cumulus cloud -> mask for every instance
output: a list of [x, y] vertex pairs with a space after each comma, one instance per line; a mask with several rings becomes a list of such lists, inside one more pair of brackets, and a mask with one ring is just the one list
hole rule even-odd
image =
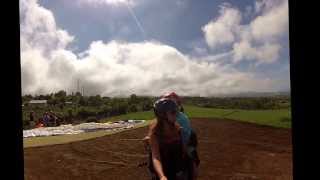
[[104, 96], [127, 96], [133, 93], [140, 95], [153, 95], [157, 96], [165, 92], [173, 90], [182, 95], [193, 95], [208, 96], [221, 93], [228, 93], [257, 90], [258, 91], [269, 91], [272, 87], [276, 87], [273, 81], [262, 79], [257, 79], [254, 74], [241, 72], [229, 66], [225, 66], [214, 61], [210, 62], [186, 55], [182, 53], [175, 48], [156, 41], [131, 43], [116, 41], [105, 42], [101, 41], [96, 41], [92, 42], [87, 50], [78, 54], [71, 51], [68, 47], [73, 41], [74, 37], [70, 35], [67, 31], [60, 28], [56, 25], [53, 14], [47, 9], [40, 6], [36, 0], [20, 0], [21, 26], [21, 59], [22, 81], [22, 90], [23, 94], [39, 94], [55, 92], [62, 89], [69, 93], [77, 91], [77, 82], [80, 81], [80, 86], [83, 87], [86, 95], [91, 95], [100, 94]]
[[20, 20], [21, 24], [20, 26], [21, 42], [21, 46], [22, 50], [26, 50], [34, 48], [43, 50], [47, 51], [51, 49], [66, 48], [67, 45], [74, 40], [74, 37], [68, 34], [68, 32], [64, 30], [57, 27], [54, 17], [52, 12], [38, 5], [37, 0], [21, 0], [20, 3]]
[[203, 27], [202, 26], [202, 30], [204, 33], [206, 41], [211, 48], [216, 48], [217, 46], [231, 43], [235, 41], [235, 33], [240, 29], [238, 29], [241, 19], [241, 13], [236, 9], [227, 7], [230, 6], [225, 4], [225, 5], [221, 6], [220, 12], [220, 16], [216, 19], [210, 22]]
[[275, 3], [277, 4], [277, 6], [273, 5], [273, 7], [271, 4], [267, 6], [270, 10], [265, 12], [261, 15], [255, 18], [250, 24], [251, 31], [253, 36], [255, 40], [260, 41], [272, 41], [270, 40], [276, 41], [278, 37], [282, 35], [287, 32], [288, 32], [288, 2], [283, 0], [282, 4]]
[[247, 6], [247, 10], [244, 15], [235, 8], [228, 5], [222, 5], [220, 12], [219, 17], [211, 21], [202, 28], [208, 46], [213, 49], [218, 49], [224, 46], [230, 46], [229, 51], [234, 53], [233, 62], [239, 62], [243, 60], [250, 60], [257, 61], [260, 63], [272, 63], [278, 60], [281, 48], [281, 38], [288, 33], [288, 2], [285, 0], [262, 0], [255, 3], [255, 16], [249, 23], [245, 24], [241, 23], [242, 16], [251, 16], [247, 14], [254, 11], [248, 10], [250, 6]]
[[249, 42], [245, 41], [242, 41], [234, 44], [233, 49], [234, 56], [233, 59], [234, 62], [238, 62], [244, 59], [249, 60], [257, 60], [255, 59], [261, 60], [258, 62], [268, 63], [272, 63], [276, 61], [279, 57], [279, 54], [281, 46], [278, 44], [269, 44], [267, 43], [261, 46], [257, 47], [252, 47], [252, 46]]

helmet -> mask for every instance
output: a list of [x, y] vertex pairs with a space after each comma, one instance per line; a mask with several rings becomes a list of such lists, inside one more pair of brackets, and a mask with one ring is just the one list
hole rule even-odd
[[155, 115], [162, 118], [166, 118], [166, 112], [173, 111], [177, 111], [178, 107], [176, 103], [173, 100], [165, 98], [162, 98], [158, 100], [154, 103], [154, 109]]
[[172, 99], [179, 105], [181, 105], [181, 98], [174, 92], [171, 92], [167, 93], [161, 96], [161, 98], [167, 98]]

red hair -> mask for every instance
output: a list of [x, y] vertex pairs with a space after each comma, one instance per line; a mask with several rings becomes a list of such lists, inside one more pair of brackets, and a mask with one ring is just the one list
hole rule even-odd
[[175, 92], [167, 92], [169, 93], [166, 93], [160, 97], [163, 98], [167, 98], [172, 99], [177, 102], [178, 105], [181, 105], [182, 100], [181, 99]]

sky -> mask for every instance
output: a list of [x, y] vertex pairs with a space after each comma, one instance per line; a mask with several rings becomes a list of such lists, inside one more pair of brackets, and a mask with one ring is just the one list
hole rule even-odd
[[180, 95], [187, 96], [210, 96], [246, 92], [267, 92], [290, 91], [289, 58], [288, 8], [288, 0], [214, 0], [203, 0], [199, 1], [185, 0], [77, 0], [70, 1], [63, 0], [20, 0], [20, 32], [21, 54], [22, 94], [45, 94], [65, 90], [69, 94], [83, 88], [85, 95], [120, 96], [128, 96], [132, 94], [158, 96], [169, 91], [174, 91]]

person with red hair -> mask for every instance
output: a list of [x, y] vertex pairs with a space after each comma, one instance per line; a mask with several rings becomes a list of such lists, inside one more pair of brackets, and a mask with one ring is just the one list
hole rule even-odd
[[[184, 114], [184, 110], [182, 104], [182, 100], [175, 92], [171, 92], [165, 94], [160, 97], [159, 102], [162, 102], [168, 100], [173, 101], [177, 106], [177, 111], [175, 116], [176, 122], [175, 124], [180, 127], [181, 139], [183, 150], [190, 160], [191, 161], [187, 161], [187, 165], [189, 170], [190, 170], [189, 178], [187, 179], [196, 179], [198, 175], [198, 169], [200, 162], [197, 151], [197, 143], [198, 145], [196, 133], [194, 131], [191, 127], [190, 121], [186, 114]], [[150, 133], [143, 139], [145, 146], [146, 150], [150, 152]], [[153, 167], [151, 156], [150, 155], [149, 162], [149, 169], [151, 170], [151, 174], [153, 174], [155, 170]]]
[[178, 106], [172, 99], [158, 99], [154, 104], [154, 111], [156, 118], [156, 122], [150, 125], [149, 132], [148, 131], [150, 149], [149, 153], [149, 169], [151, 173], [152, 180], [192, 180], [192, 170], [189, 165], [191, 160], [186, 154], [183, 144], [181, 134], [181, 128], [176, 121], [176, 115], [178, 111]]
[[184, 112], [184, 109], [182, 105], [182, 99], [174, 92], [168, 92], [170, 93], [166, 93], [160, 97], [162, 98], [160, 99], [168, 99], [172, 100], [176, 103], [179, 108], [180, 112], [177, 113], [177, 121], [182, 128], [183, 128], [182, 132], [183, 136], [183, 140], [184, 144], [188, 144], [188, 143], [192, 130], [191, 126], [190, 121]]
[[192, 128], [190, 122], [189, 118], [187, 116], [184, 112], [184, 109], [182, 105], [182, 98], [179, 96], [174, 92], [168, 92], [161, 96], [161, 98], [173, 100], [178, 105], [180, 112], [177, 113], [177, 117], [176, 120], [178, 123], [182, 128], [182, 139], [186, 149], [187, 153], [192, 160], [193, 158], [193, 162], [194, 176], [197, 176], [198, 168], [200, 162], [197, 151], [197, 145], [198, 143], [196, 134]]

